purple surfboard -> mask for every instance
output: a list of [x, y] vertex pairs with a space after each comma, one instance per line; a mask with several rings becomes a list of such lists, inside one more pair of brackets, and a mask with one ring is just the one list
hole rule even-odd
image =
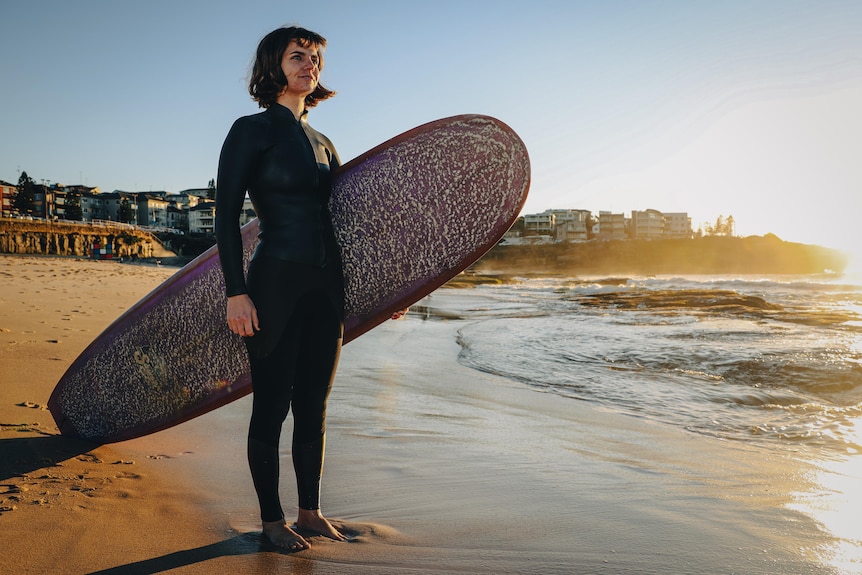
[[[529, 159], [523, 142], [507, 125], [488, 116], [464, 115], [431, 122], [404, 133], [350, 161], [336, 172], [330, 207], [344, 265], [346, 303], [345, 344], [388, 319], [393, 312], [410, 306], [470, 266], [499, 241], [516, 219], [526, 198], [530, 177]], [[224, 281], [215, 247], [191, 262], [122, 315], [82, 352], [58, 383], [47, 404], [62, 434], [105, 443], [130, 439], [158, 431], [203, 414], [251, 392], [248, 361], [241, 338], [230, 332], [225, 321]], [[242, 228], [246, 266], [257, 242], [257, 220]]]

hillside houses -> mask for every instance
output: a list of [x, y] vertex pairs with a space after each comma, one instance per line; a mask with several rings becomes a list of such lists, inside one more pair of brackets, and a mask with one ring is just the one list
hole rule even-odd
[[[76, 220], [86, 222], [110, 221], [129, 224], [156, 230], [201, 234], [213, 234], [215, 218], [215, 202], [209, 198], [215, 190], [211, 188], [186, 189], [176, 194], [162, 191], [128, 192], [119, 190], [109, 193], [101, 193], [97, 187], [32, 184], [33, 196], [32, 209], [26, 214], [19, 214], [14, 201], [17, 190], [15, 185], [0, 181], [0, 205], [3, 217], [26, 217]], [[656, 209], [633, 210], [628, 217], [623, 213], [600, 211], [597, 216], [587, 209], [549, 209], [539, 213], [525, 214], [506, 236], [508, 241], [528, 241], [583, 242], [593, 240], [688, 238], [694, 237], [690, 218], [686, 212], [662, 212]], [[240, 223], [246, 223], [256, 217], [250, 200], [246, 200]]]
[[[211, 191], [206, 188], [187, 189], [175, 194], [162, 191], [128, 192], [119, 190], [109, 193], [101, 193], [99, 189], [82, 186], [33, 184], [33, 209], [28, 213], [22, 214], [15, 208], [14, 199], [17, 192], [17, 186], [0, 180], [0, 207], [4, 218], [22, 217], [55, 220], [73, 220], [85, 222], [95, 222], [106, 221], [124, 223], [157, 230], [210, 234], [214, 232], [215, 202], [207, 197]], [[241, 218], [242, 225], [255, 217], [251, 202], [247, 200]]]

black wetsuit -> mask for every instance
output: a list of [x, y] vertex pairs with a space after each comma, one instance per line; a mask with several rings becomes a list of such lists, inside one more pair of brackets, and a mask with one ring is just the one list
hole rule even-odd
[[[264, 521], [276, 521], [284, 518], [278, 494], [278, 445], [283, 422], [292, 407], [294, 418], [292, 454], [297, 480], [300, 508], [319, 509], [319, 489], [323, 460], [325, 425], [325, 409], [340, 350], [343, 327], [343, 287], [342, 268], [327, 206], [331, 190], [331, 173], [340, 163], [331, 141], [308, 126], [305, 116], [298, 122], [288, 108], [275, 104], [263, 112], [236, 120], [223, 145], [219, 162], [216, 203], [216, 234], [228, 297], [248, 292], [257, 310], [261, 331], [245, 340], [249, 354], [254, 395], [248, 443], [249, 462]], [[242, 248], [238, 220], [247, 191], [260, 221], [259, 244], [250, 264], [247, 281], [242, 271]]]

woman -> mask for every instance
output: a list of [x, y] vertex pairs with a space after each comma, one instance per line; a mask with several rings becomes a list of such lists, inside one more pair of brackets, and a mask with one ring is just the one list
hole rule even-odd
[[[326, 40], [316, 33], [297, 27], [279, 28], [260, 40], [249, 86], [251, 96], [266, 111], [237, 119], [228, 133], [219, 160], [216, 206], [216, 234], [228, 298], [226, 319], [232, 332], [244, 337], [250, 360], [253, 392], [253, 408], [248, 437], [248, 460], [261, 511], [264, 537], [277, 546], [294, 552], [309, 548], [309, 542], [287, 525], [278, 494], [279, 463], [278, 448], [282, 424], [291, 408], [294, 418], [292, 453], [298, 492], [297, 530], [318, 533], [338, 541], [346, 538], [321, 514], [319, 492], [325, 441], [325, 410], [340, 351], [343, 328], [343, 288], [342, 267], [327, 206], [331, 188], [331, 173], [340, 163], [332, 142], [307, 124], [307, 109], [335, 94], [318, 83]], [[242, 268], [242, 245], [238, 222], [246, 191], [251, 199], [260, 223], [259, 242], [245, 279]]]

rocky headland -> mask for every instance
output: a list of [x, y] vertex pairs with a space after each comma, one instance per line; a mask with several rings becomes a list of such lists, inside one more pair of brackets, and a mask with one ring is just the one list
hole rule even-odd
[[[474, 274], [494, 276], [509, 275], [533, 276], [538, 275], [592, 276], [601, 275], [734, 274], [791, 274], [842, 273], [849, 263], [848, 255], [838, 250], [819, 246], [784, 241], [770, 233], [764, 236], [732, 237], [705, 237], [689, 239], [591, 241], [580, 243], [522, 244], [498, 244], [469, 269]], [[73, 256], [89, 256], [94, 243], [112, 246], [113, 258], [169, 258], [183, 265], [212, 245], [215, 240], [179, 236], [160, 239], [146, 231], [130, 227], [22, 220], [0, 220], [0, 253]]]
[[478, 274], [550, 275], [584, 276], [605, 275], [732, 274], [813, 274], [831, 272], [840, 273], [848, 266], [849, 257], [839, 250], [812, 245], [784, 241], [771, 234], [764, 236], [732, 237], [707, 237], [688, 239], [592, 241], [581, 243], [532, 244], [497, 245], [471, 269]]

